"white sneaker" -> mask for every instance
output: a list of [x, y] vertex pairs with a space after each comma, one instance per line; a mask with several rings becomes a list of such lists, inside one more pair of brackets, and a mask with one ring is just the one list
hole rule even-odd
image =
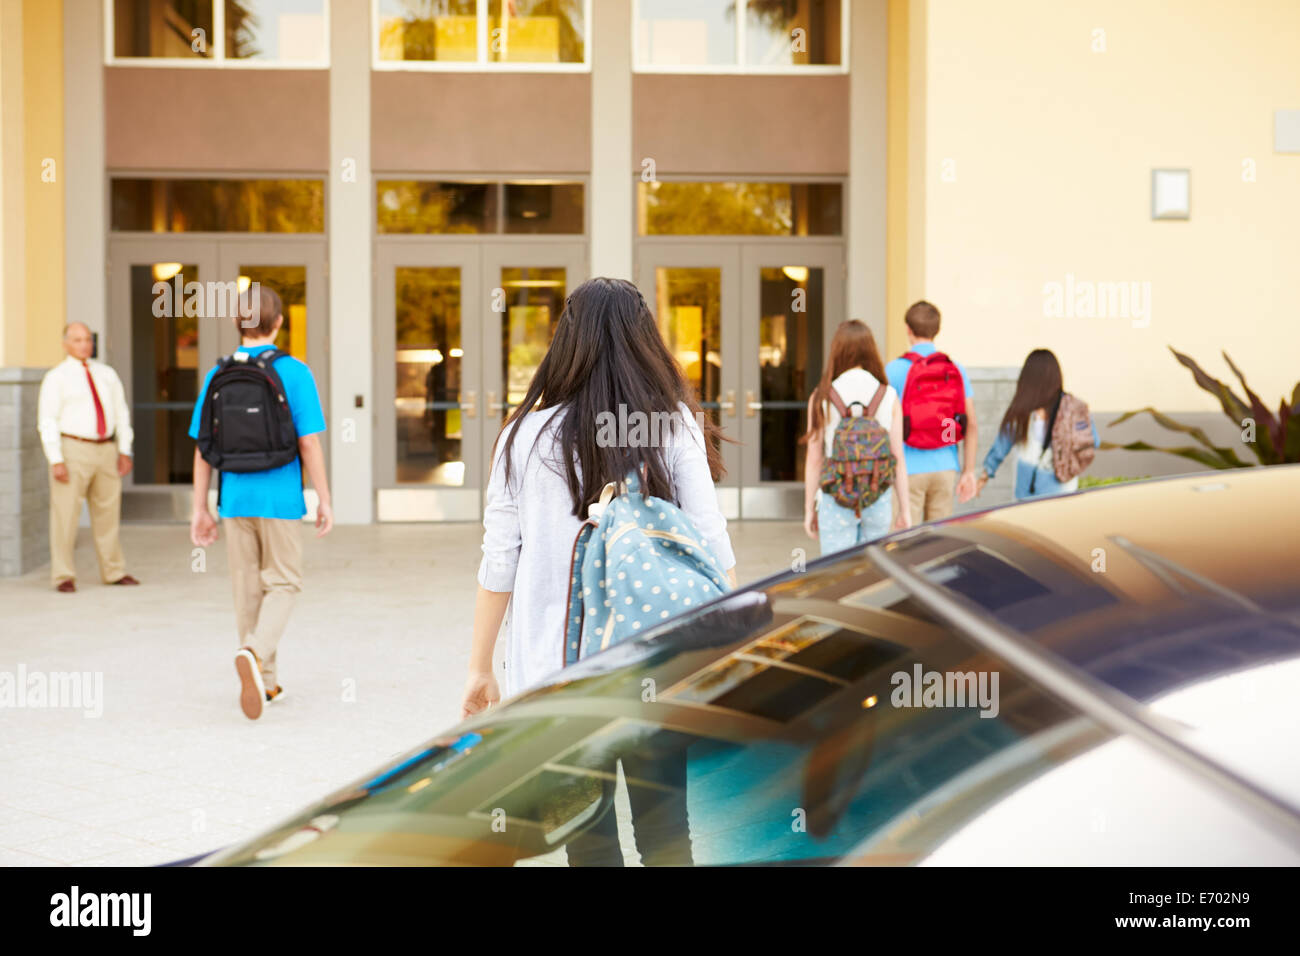
[[247, 718], [255, 720], [261, 716], [266, 696], [266, 692], [261, 672], [260, 662], [255, 653], [247, 646], [239, 650], [235, 657], [235, 666], [241, 682], [240, 707]]

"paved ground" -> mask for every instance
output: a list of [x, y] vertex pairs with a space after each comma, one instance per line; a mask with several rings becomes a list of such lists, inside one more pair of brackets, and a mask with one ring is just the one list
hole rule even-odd
[[[466, 666], [481, 528], [469, 524], [341, 527], [321, 542], [307, 536], [305, 590], [277, 657], [287, 697], [251, 723], [238, 710], [232, 655], [235, 648], [224, 544], [208, 549], [205, 570], [194, 555], [183, 525], [133, 525], [122, 531], [130, 571], [145, 582], [138, 590], [100, 586], [87, 530], [79, 532], [79, 593], [65, 596], [50, 590], [46, 570], [0, 584], [0, 675], [82, 671], [102, 675], [101, 716], [87, 716], [82, 710], [26, 706], [0, 709], [0, 865], [136, 865], [179, 859], [237, 841], [268, 826], [455, 723]], [[789, 567], [794, 548], [817, 549], [792, 523], [734, 522], [731, 527], [742, 582]]]

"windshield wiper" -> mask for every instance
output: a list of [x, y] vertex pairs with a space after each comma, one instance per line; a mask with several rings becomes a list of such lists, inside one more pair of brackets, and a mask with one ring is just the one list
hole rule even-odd
[[[1108, 539], [1115, 543], [1174, 592], [1188, 598], [1212, 598], [1294, 631], [1300, 631], [1300, 624], [1293, 617], [1269, 610], [1242, 593], [1190, 569], [1167, 557], [1138, 545], [1123, 535], [1108, 535]], [[1203, 591], [1195, 593], [1181, 581], [1180, 577], [1197, 585]]]

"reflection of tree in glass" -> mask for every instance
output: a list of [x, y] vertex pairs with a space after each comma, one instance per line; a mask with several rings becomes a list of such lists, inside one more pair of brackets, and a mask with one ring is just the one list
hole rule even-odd
[[257, 28], [261, 25], [259, 17], [246, 5], [236, 0], [225, 0], [226, 44], [226, 54], [227, 58], [248, 59], [260, 56], [265, 52], [257, 46], [256, 39]]
[[[568, 63], [582, 62], [584, 55], [584, 25], [582, 0], [505, 0], [507, 20], [504, 29], [508, 41], [511, 19], [551, 17], [558, 20], [558, 48], [555, 61]], [[501, 7], [503, 0], [494, 0], [490, 5], [489, 30], [501, 29]], [[504, 59], [507, 57], [496, 55], [492, 59]]]
[[160, 198], [166, 206], [169, 232], [215, 231], [288, 233], [324, 231], [324, 183], [318, 179], [266, 180], [233, 180], [156, 180], [154, 187], [155, 200]]
[[398, 268], [396, 279], [396, 341], [399, 348], [444, 348], [444, 356], [449, 349], [460, 345], [460, 322], [461, 294], [459, 269], [454, 267], [433, 268]]
[[[405, 60], [476, 59], [476, 39], [472, 31], [476, 14], [476, 0], [401, 0], [401, 14], [383, 16], [380, 29], [380, 48], [385, 51], [401, 50], [399, 55], [385, 57]], [[451, 49], [438, 50], [439, 19], [449, 21], [453, 18], [471, 18], [459, 25], [460, 29], [450, 29], [451, 23], [444, 23], [442, 37]], [[471, 56], [465, 57], [464, 52], [471, 52]]]
[[[747, 0], [747, 16], [770, 28], [784, 29], [789, 22], [796, 16], [800, 5], [799, 0]], [[734, 2], [728, 6], [728, 15], [734, 18], [736, 6]]]
[[646, 233], [653, 235], [793, 235], [793, 207], [790, 183], [748, 183], [708, 182], [688, 183], [658, 182], [645, 185]]
[[479, 233], [495, 227], [489, 220], [494, 217], [493, 199], [498, 186], [494, 184], [445, 183], [422, 181], [381, 181], [378, 187], [377, 204], [378, 228], [383, 233], [405, 234]]

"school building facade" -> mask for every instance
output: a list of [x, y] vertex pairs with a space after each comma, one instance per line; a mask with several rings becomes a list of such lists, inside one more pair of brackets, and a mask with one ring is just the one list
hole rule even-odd
[[[1212, 404], [1166, 351], [1171, 344], [1216, 369], [1225, 348], [1267, 399], [1294, 386], [1300, 339], [1293, 265], [1300, 260], [1300, 77], [1289, 38], [1300, 34], [1300, 8], [1290, 1], [1058, 4], [948, 0], [0, 0], [2, 310], [0, 316], [1, 528], [20, 567], [40, 557], [45, 473], [31, 420], [40, 371], [58, 361], [63, 323], [82, 320], [96, 333], [98, 354], [121, 374], [133, 409], [137, 460], [123, 504], [127, 520], [185, 519], [193, 444], [184, 435], [202, 373], [238, 342], [232, 322], [213, 314], [213, 290], [270, 282], [287, 305], [282, 346], [313, 366], [329, 418], [328, 462], [340, 522], [478, 520], [492, 441], [544, 352], [567, 291], [592, 274], [636, 280], [706, 408], [733, 438], [719, 497], [730, 517], [787, 519], [801, 514], [802, 415], [836, 323], [854, 316], [872, 325], [889, 359], [907, 350], [901, 319], [908, 302], [927, 297], [945, 312], [939, 343], [972, 371], [988, 440], [1026, 352], [1041, 345], [1058, 352], [1068, 384], [1107, 421], [1110, 413], [1148, 405], [1221, 429]], [[1101, 473], [1148, 474], [1181, 469], [1177, 459], [1116, 453], [1098, 458]], [[1104, 438], [1163, 437], [1137, 422]]]

